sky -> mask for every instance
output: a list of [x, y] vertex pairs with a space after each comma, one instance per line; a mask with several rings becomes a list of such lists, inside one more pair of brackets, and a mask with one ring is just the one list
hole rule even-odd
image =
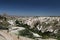
[[23, 16], [60, 16], [60, 0], [0, 0], [0, 14], [6, 13], [10, 15], [14, 15]]

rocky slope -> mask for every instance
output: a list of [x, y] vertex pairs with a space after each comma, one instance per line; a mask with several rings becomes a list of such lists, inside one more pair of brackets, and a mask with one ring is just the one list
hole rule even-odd
[[[5, 17], [4, 16], [0, 17], [0, 20], [1, 22], [0, 23], [1, 25], [8, 26], [8, 28], [10, 29], [11, 27], [16, 26], [16, 27], [22, 27], [26, 29], [19, 32], [19, 35], [20, 35], [20, 32], [22, 32], [25, 35], [26, 34], [27, 37], [27, 33], [29, 35], [29, 38], [31, 35], [32, 37], [42, 37], [45, 38], [45, 37], [48, 38], [48, 36], [52, 38], [57, 38], [56, 34], [58, 35], [57, 33], [60, 32], [59, 30], [60, 30], [60, 17], [19, 17], [17, 18], [16, 16], [15, 19], [13, 19], [14, 17], [12, 17], [10, 20], [8, 17], [5, 16]], [[4, 21], [7, 22], [7, 23], [5, 23], [5, 24], [3, 23]], [[7, 24], [7, 25], [5, 25], [5, 24]], [[15, 30], [17, 30], [16, 28]], [[8, 24], [8, 23], [10, 23]], [[10, 25], [8, 26], [8, 25]], [[9, 27], [9, 26], [11, 26]], [[27, 32], [25, 33], [25, 32]], [[3, 18], [2, 17], [3, 17]], [[2, 18], [2, 19], [1, 18]], [[2, 23], [2, 24], [1, 23]], [[19, 29], [19, 28], [18, 28]], [[13, 30], [14, 31], [14, 30]], [[22, 31], [23, 31], [23, 32]], [[60, 35], [60, 34], [59, 35]], [[60, 36], [59, 37], [60, 37]]]
[[30, 25], [30, 27], [31, 29], [35, 27], [40, 31], [41, 29], [42, 32], [47, 31], [53, 32], [56, 33], [60, 28], [60, 17], [39, 17], [35, 18], [30, 18], [24, 22], [25, 24]]

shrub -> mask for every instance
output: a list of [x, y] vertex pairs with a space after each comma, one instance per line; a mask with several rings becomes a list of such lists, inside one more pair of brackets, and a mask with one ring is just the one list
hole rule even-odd
[[19, 31], [19, 35], [24, 36], [29, 38], [33, 38], [33, 34], [26, 29], [25, 30]]
[[57, 40], [60, 40], [60, 29], [56, 35], [57, 37]]

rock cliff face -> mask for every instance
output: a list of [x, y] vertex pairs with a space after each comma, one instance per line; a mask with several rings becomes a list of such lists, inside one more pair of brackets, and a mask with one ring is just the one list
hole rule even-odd
[[60, 28], [60, 17], [38, 17], [34, 18], [27, 18], [29, 19], [25, 21], [25, 24], [32, 26], [30, 27], [31, 29], [35, 27], [36, 28], [43, 33], [44, 32], [49, 31], [50, 32], [57, 33], [57, 32]]

